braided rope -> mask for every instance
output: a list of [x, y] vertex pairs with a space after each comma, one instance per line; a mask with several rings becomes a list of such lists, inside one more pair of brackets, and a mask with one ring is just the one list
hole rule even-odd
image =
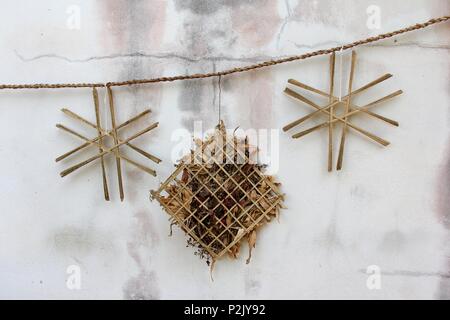
[[342, 50], [347, 50], [359, 46], [379, 41], [417, 30], [426, 28], [435, 24], [448, 21], [450, 16], [443, 16], [443, 17], [431, 19], [423, 23], [419, 23], [402, 29], [357, 41], [342, 46], [319, 50], [312, 52], [288, 57], [275, 60], [271, 60], [243, 67], [238, 67], [217, 72], [187, 75], [180, 75], [169, 77], [163, 77], [148, 79], [136, 79], [118, 82], [98, 83], [81, 83], [37, 84], [6, 84], [0, 85], [0, 89], [49, 89], [72, 88], [88, 88], [103, 87], [126, 86], [164, 82], [170, 82], [183, 80], [200, 79], [225, 76], [236, 73], [240, 73], [294, 61], [307, 59], [316, 56], [325, 55]]

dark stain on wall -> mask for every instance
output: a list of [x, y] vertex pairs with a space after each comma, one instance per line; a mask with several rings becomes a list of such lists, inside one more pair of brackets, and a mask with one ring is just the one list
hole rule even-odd
[[139, 271], [137, 275], [132, 277], [124, 284], [123, 291], [124, 299], [139, 300], [144, 300], [159, 299], [159, 288], [156, 274], [152, 269], [152, 250], [157, 244], [159, 240], [156, 230], [154, 227], [148, 211], [143, 209], [138, 211], [134, 216], [133, 238], [127, 243], [128, 253], [135, 263]]
[[137, 276], [132, 278], [127, 281], [124, 287], [123, 291], [124, 295], [124, 299], [131, 300], [154, 300], [159, 298], [159, 291], [155, 274], [153, 271], [148, 271], [142, 270]]
[[175, 0], [176, 9], [180, 10], [185, 9], [189, 10], [196, 14], [203, 15], [207, 15], [212, 14], [224, 7], [233, 7], [245, 4], [254, 5], [260, 5], [267, 2], [269, 0]]
[[[438, 181], [436, 190], [438, 199], [437, 200], [437, 209], [439, 216], [439, 218], [443, 225], [450, 231], [450, 140], [449, 140], [445, 158], [438, 177]], [[439, 299], [450, 299], [450, 279], [442, 278], [440, 282], [439, 291]], [[448, 272], [450, 269], [450, 259], [447, 250], [447, 258], [446, 271]]]

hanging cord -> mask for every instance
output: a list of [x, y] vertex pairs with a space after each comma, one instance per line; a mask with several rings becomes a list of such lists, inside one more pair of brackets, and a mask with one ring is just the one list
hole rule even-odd
[[343, 46], [342, 46], [340, 51], [339, 52], [339, 102], [343, 101], [342, 100], [342, 90], [343, 72]]
[[103, 128], [105, 132], [109, 132], [108, 127], [108, 116], [107, 118], [108, 110], [108, 89], [106, 84], [105, 83], [104, 90], [104, 111], [103, 120], [104, 118]]
[[[224, 76], [231, 74], [244, 72], [276, 65], [293, 61], [307, 59], [316, 56], [325, 55], [342, 50], [346, 50], [352, 48], [390, 38], [402, 34], [425, 28], [435, 24], [448, 21], [450, 16], [444, 16], [431, 19], [423, 23], [418, 23], [402, 29], [357, 41], [338, 47], [314, 51], [300, 55], [296, 55], [278, 59], [265, 61], [260, 63], [243, 67], [238, 67], [222, 71], [202, 74], [180, 75], [169, 77], [164, 77], [149, 79], [136, 79], [119, 82], [108, 82], [106, 85], [110, 87], [117, 86], [126, 86], [144, 84], [163, 82], [169, 82], [182, 80], [199, 79]], [[36, 84], [23, 84], [19, 85], [11, 84], [6, 84], [0, 85], [0, 89], [48, 89], [71, 88], [104, 87], [105, 83], [95, 83], [43, 84], [34, 83]]]
[[221, 120], [221, 97], [222, 93], [221, 84], [221, 78], [222, 80], [221, 74], [218, 78], [218, 122], [220, 126]]

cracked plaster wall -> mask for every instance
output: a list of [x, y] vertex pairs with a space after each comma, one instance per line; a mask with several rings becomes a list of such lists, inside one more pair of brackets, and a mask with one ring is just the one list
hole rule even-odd
[[[277, 174], [287, 195], [287, 209], [283, 211], [279, 223], [273, 223], [260, 233], [250, 266], [244, 259], [217, 263], [214, 282], [209, 281], [209, 268], [186, 248], [183, 233], [176, 229], [172, 238], [168, 238], [168, 220], [157, 204], [148, 201], [148, 191], [158, 186], [173, 170], [170, 153], [175, 144], [169, 137], [178, 128], [191, 129], [195, 120], [202, 120], [206, 129], [217, 122], [218, 94], [217, 79], [115, 89], [119, 118], [124, 119], [150, 106], [153, 120], [161, 122], [160, 128], [139, 142], [163, 159], [156, 180], [128, 167], [124, 168], [126, 203], [117, 200], [114, 170], [109, 170], [113, 200], [106, 204], [101, 197], [100, 171], [95, 165], [65, 179], [58, 178], [62, 167], [52, 159], [77, 142], [57, 131], [53, 124], [67, 120], [58, 109], [66, 106], [88, 117], [94, 116], [89, 90], [0, 91], [0, 298], [98, 298], [131, 299], [196, 298], [208, 299], [231, 298], [450, 298], [449, 203], [450, 186], [449, 25], [445, 24], [358, 49], [356, 84], [362, 84], [390, 71], [394, 77], [362, 98], [369, 100], [401, 88], [405, 94], [376, 110], [400, 122], [399, 129], [363, 119], [359, 122], [393, 143], [384, 150], [354, 134], [349, 137], [344, 171], [330, 175], [326, 171], [326, 131], [295, 141], [280, 132], [280, 168]], [[177, 0], [127, 1], [19, 0], [1, 4], [0, 21], [0, 83], [111, 81], [218, 70], [337, 45], [402, 27], [450, 12], [448, 2], [437, 0], [392, 1], [222, 0], [195, 1]], [[323, 89], [327, 87], [327, 58], [321, 57], [222, 79], [222, 116], [230, 128], [278, 128], [309, 111], [282, 95], [286, 80], [292, 77]], [[366, 267], [378, 264], [382, 273], [382, 290], [368, 290]], [[381, 30], [368, 30], [366, 8], [373, 3], [381, 8]], [[66, 288], [68, 265], [79, 265], [82, 277], [81, 291]], [[80, 29], [68, 29], [67, 22], [74, 6], [80, 10]], [[342, 66], [348, 68], [348, 55]]]

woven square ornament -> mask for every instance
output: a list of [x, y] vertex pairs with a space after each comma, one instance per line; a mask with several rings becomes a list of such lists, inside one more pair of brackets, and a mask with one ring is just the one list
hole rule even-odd
[[280, 184], [275, 181], [273, 177], [264, 174], [264, 165], [257, 163], [258, 149], [250, 145], [247, 137], [240, 139], [233, 135], [227, 135], [223, 121], [216, 128], [215, 132], [204, 140], [197, 140], [195, 150], [180, 160], [171, 176], [162, 184], [158, 190], [151, 192], [152, 198], [157, 200], [169, 215], [171, 223], [179, 226], [189, 237], [188, 244], [197, 248], [196, 254], [206, 259], [207, 263], [213, 262], [227, 254], [233, 258], [237, 258], [242, 241], [247, 238], [249, 249], [248, 264], [251, 257], [251, 251], [256, 242], [256, 233], [258, 229], [278, 216], [283, 204], [284, 197], [279, 188]]

